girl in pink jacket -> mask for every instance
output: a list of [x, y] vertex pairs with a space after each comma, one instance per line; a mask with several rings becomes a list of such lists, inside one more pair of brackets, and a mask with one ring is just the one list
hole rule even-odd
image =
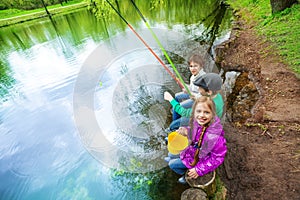
[[192, 110], [192, 114], [189, 127], [181, 127], [176, 131], [181, 134], [188, 137], [189, 142], [189, 146], [180, 153], [180, 157], [171, 157], [169, 164], [170, 168], [178, 174], [183, 175], [178, 181], [183, 184], [186, 183], [184, 174], [188, 169], [188, 176], [196, 179], [198, 176], [202, 176], [210, 172], [214, 171], [217, 167], [223, 163], [227, 149], [226, 146], [226, 141], [224, 137], [224, 133], [223, 128], [218, 117], [216, 117], [215, 105], [214, 104], [210, 97], [202, 96], [196, 100], [193, 106]]

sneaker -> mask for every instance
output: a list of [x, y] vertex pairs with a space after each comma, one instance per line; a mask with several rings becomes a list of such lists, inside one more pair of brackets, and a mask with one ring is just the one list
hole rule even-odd
[[185, 177], [185, 175], [184, 175], [178, 179], [178, 182], [181, 184], [187, 184]]
[[170, 162], [171, 158], [169, 157], [165, 157], [164, 159], [168, 164]]
[[168, 137], [165, 137], [164, 140], [166, 145], [168, 145]]
[[166, 137], [164, 138], [165, 142], [168, 142], [168, 137]]

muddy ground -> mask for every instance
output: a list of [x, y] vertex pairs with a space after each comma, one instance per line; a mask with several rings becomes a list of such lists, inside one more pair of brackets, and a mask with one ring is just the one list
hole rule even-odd
[[[263, 39], [255, 34], [252, 26], [245, 23], [239, 19], [234, 28], [230, 40], [217, 47], [216, 51], [218, 55], [216, 60], [225, 71], [235, 71], [242, 72], [241, 78], [245, 77], [249, 79], [246, 85], [242, 85], [237, 84], [234, 89], [233, 96], [228, 97], [226, 120], [224, 124], [224, 128], [226, 132], [228, 151], [224, 165], [217, 171], [227, 188], [227, 198], [237, 200], [247, 199], [256, 200], [268, 200], [272, 199], [289, 200], [300, 199], [300, 121], [300, 81], [292, 71], [281, 60], [274, 50]], [[252, 95], [257, 96], [251, 99], [248, 98]], [[253, 106], [245, 106], [249, 104]]]

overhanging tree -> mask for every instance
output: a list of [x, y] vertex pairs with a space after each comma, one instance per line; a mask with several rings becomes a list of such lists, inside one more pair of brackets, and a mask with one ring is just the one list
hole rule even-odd
[[272, 13], [274, 14], [275, 13], [283, 10], [290, 7], [294, 4], [297, 3], [297, 0], [270, 0], [271, 5], [272, 9]]

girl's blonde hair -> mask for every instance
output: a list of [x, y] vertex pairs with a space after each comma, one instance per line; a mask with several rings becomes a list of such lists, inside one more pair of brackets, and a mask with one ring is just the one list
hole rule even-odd
[[[214, 119], [216, 115], [216, 110], [215, 105], [213, 101], [210, 97], [204, 96], [200, 96], [202, 97], [197, 98], [194, 103], [192, 109], [192, 114], [190, 120], [190, 125], [189, 138], [192, 142], [192, 135], [194, 127], [193, 128], [194, 124], [195, 110], [196, 106], [200, 103], [206, 103], [206, 104], [209, 108], [211, 111], [213, 116], [212, 119], [209, 124], [205, 124], [202, 128], [202, 132], [198, 142], [198, 145], [201, 145], [202, 139], [206, 129]], [[194, 161], [191, 163], [190, 164], [191, 166], [195, 166], [199, 160], [199, 148], [197, 148], [197, 149], [194, 156]]]

